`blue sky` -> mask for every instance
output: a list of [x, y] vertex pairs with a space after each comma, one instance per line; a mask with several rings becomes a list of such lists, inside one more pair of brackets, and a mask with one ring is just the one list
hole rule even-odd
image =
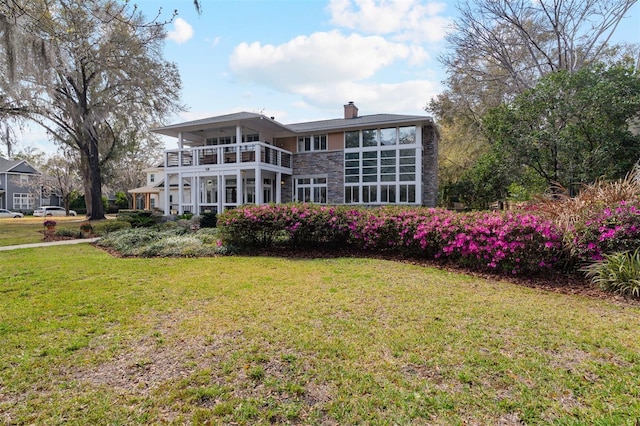
[[[455, 1], [392, 0], [201, 0], [202, 13], [198, 16], [191, 0], [131, 0], [149, 17], [155, 16], [161, 8], [161, 19], [169, 19], [176, 8], [179, 16], [168, 26], [169, 34], [165, 47], [165, 59], [178, 64], [183, 83], [182, 102], [189, 110], [167, 119], [168, 124], [239, 111], [260, 112], [283, 123], [288, 123], [341, 117], [345, 102], [354, 101], [363, 115], [383, 112], [422, 115], [429, 99], [440, 92], [445, 74], [437, 59], [445, 47], [444, 36], [455, 16]], [[640, 42], [640, 4], [636, 3], [617, 32], [616, 41]], [[55, 150], [42, 130], [25, 131], [22, 145], [34, 145], [48, 152]], [[175, 142], [169, 142], [168, 147], [173, 149]]]

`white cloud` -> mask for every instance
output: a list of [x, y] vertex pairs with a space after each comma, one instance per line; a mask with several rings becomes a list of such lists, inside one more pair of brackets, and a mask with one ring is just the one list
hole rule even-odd
[[341, 100], [343, 103], [352, 99], [360, 109], [360, 115], [379, 113], [389, 113], [424, 114], [424, 108], [430, 98], [440, 93], [440, 87], [429, 80], [411, 80], [398, 83], [370, 83], [344, 82], [334, 86], [318, 87], [309, 90], [302, 94], [305, 103], [334, 111], [336, 110], [336, 100]]
[[290, 92], [304, 93], [314, 87], [350, 81], [359, 81], [372, 77], [381, 69], [401, 60], [406, 60], [413, 64], [417, 64], [428, 58], [427, 52], [419, 46], [411, 47], [404, 44], [390, 42], [379, 36], [364, 36], [353, 34], [346, 36], [337, 31], [315, 33], [309, 36], [299, 36], [286, 43], [276, 46], [257, 42], [251, 43], [242, 43], [235, 48], [230, 58], [230, 67], [236, 79], [250, 81]]
[[179, 17], [175, 19], [173, 24], [175, 28], [167, 33], [167, 39], [174, 41], [179, 44], [182, 44], [191, 39], [194, 33], [192, 26], [183, 19]]
[[335, 25], [368, 34], [388, 35], [396, 40], [410, 41], [414, 43], [432, 42], [438, 42], [442, 40], [451, 24], [451, 19], [440, 15], [445, 12], [446, 3], [420, 0], [331, 0], [328, 7], [331, 15], [331, 22]]

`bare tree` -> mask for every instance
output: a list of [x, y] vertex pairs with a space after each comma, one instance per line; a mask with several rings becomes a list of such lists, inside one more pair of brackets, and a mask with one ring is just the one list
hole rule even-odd
[[159, 137], [149, 131], [141, 131], [137, 129], [132, 129], [127, 135], [127, 142], [124, 147], [105, 170], [105, 185], [115, 192], [121, 191], [126, 195], [129, 202], [129, 206], [134, 207], [132, 195], [128, 193], [128, 190], [142, 186], [146, 184], [146, 174], [143, 170], [149, 167], [154, 167], [162, 164], [163, 160], [164, 145]]
[[[513, 99], [519, 94], [535, 86], [539, 79], [548, 73], [563, 70], [573, 73], [597, 61], [614, 62], [625, 56], [638, 58], [639, 45], [611, 45], [611, 38], [619, 24], [636, 0], [475, 0], [458, 3], [459, 16], [447, 39], [452, 49], [440, 59], [447, 69], [446, 90], [431, 101], [427, 107], [447, 130], [443, 132], [441, 153], [452, 156], [461, 152], [455, 146], [463, 142], [471, 146], [466, 157], [441, 158], [441, 169], [449, 167], [447, 172], [460, 173], [488, 144], [483, 135], [481, 118], [487, 111]], [[453, 162], [463, 167], [452, 167]]]
[[92, 219], [104, 218], [104, 207], [101, 200], [102, 182], [102, 168], [117, 155], [125, 139], [121, 133], [131, 128], [146, 128], [151, 124], [157, 124], [168, 114], [179, 110], [178, 100], [181, 84], [176, 65], [162, 60], [162, 46], [166, 35], [165, 22], [158, 21], [157, 17], [149, 21], [134, 7], [130, 7], [128, 3], [115, 0], [7, 0], [0, 7], [1, 55], [4, 59], [1, 89], [17, 113], [43, 126], [58, 143], [67, 145], [76, 151], [79, 156], [88, 216]]
[[42, 168], [42, 184], [45, 191], [50, 194], [54, 194], [60, 197], [68, 214], [73, 194], [81, 191], [82, 187], [82, 180], [78, 172], [79, 166], [77, 159], [74, 156], [74, 152], [68, 148], [66, 150], [47, 159]]

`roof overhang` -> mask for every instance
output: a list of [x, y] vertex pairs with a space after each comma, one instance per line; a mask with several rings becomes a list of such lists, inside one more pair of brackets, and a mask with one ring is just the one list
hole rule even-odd
[[260, 133], [279, 134], [284, 133], [293, 135], [294, 133], [286, 126], [272, 119], [261, 114], [242, 112], [187, 122], [152, 129], [153, 132], [163, 135], [177, 138], [181, 135], [184, 140], [197, 142], [201, 142], [212, 134], [234, 136], [238, 125], [249, 128]]

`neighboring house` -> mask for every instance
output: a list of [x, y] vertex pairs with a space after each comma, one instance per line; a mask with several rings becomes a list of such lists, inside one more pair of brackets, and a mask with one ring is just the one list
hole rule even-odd
[[0, 208], [3, 208], [15, 211], [30, 212], [41, 205], [48, 204], [49, 200], [42, 200], [42, 192], [37, 184], [40, 174], [40, 172], [33, 167], [25, 160], [10, 160], [0, 157]]
[[[432, 119], [427, 116], [384, 114], [358, 116], [358, 108], [351, 102], [344, 106], [344, 118], [285, 125], [261, 114], [243, 112], [197, 120], [154, 129], [156, 133], [177, 138], [179, 148], [165, 151], [164, 168], [147, 169], [149, 178], [146, 187], [130, 190], [145, 200], [144, 206], [161, 208], [166, 214], [174, 213], [215, 211], [219, 212], [245, 204], [260, 204], [298, 201], [324, 204], [375, 205], [393, 204], [435, 206], [437, 195], [437, 150], [439, 133]], [[162, 180], [151, 182], [150, 177], [158, 178], [159, 173]]]
[[147, 176], [147, 181], [145, 186], [127, 191], [133, 195], [133, 208], [148, 210], [159, 208], [160, 204], [160, 200], [159, 198], [160, 192], [164, 190], [164, 169], [163, 165], [159, 165], [159, 166], [147, 168], [143, 170]]

